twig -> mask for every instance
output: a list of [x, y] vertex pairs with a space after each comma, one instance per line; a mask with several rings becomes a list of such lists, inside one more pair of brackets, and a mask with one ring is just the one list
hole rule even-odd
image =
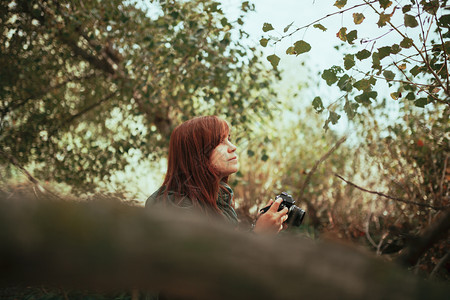
[[446, 206], [438, 207], [423, 203], [421, 203], [410, 201], [400, 198], [390, 196], [377, 191], [372, 191], [359, 186], [345, 179], [341, 176], [340, 175], [335, 173], [334, 175], [342, 180], [348, 184], [358, 189], [369, 193], [378, 195], [395, 201], [403, 202], [403, 203], [415, 205], [423, 207], [430, 208], [436, 210], [443, 210], [447, 208]]
[[377, 245], [370, 235], [369, 229], [370, 225], [370, 220], [372, 216], [372, 214], [371, 212], [367, 220], [365, 228], [365, 232], [367, 240], [369, 241], [374, 248], [377, 248]]
[[430, 274], [429, 279], [434, 278], [437, 272], [450, 257], [450, 251], [448, 251], [439, 261], [434, 268]]
[[[412, 45], [416, 50], [421, 57], [423, 62], [424, 62], [428, 70], [433, 76], [438, 84], [442, 87], [446, 95], [450, 94], [448, 89], [442, 82], [439, 77], [436, 73], [431, 67], [431, 66], [421, 50], [419, 49], [415, 43], [412, 43]], [[408, 37], [403, 33], [394, 25], [393, 25], [391, 21], [387, 21], [388, 24], [399, 34], [404, 38]], [[375, 12], [377, 14], [381, 16], [381, 13], [371, 4], [373, 3], [366, 0], [364, 0], [366, 4], [370, 6]]]
[[440, 183], [439, 190], [440, 196], [444, 197], [443, 192], [443, 185], [445, 178], [447, 166], [449, 155], [450, 154], [447, 154], [444, 162], [444, 165], [442, 173], [442, 177]]
[[17, 159], [0, 149], [0, 154], [8, 160], [21, 171], [25, 174], [28, 180], [39, 187], [39, 189], [42, 189], [38, 180], [35, 178], [22, 166], [20, 164], [17, 160]]
[[450, 80], [450, 76], [448, 70], [448, 64], [447, 57], [448, 55], [445, 47], [441, 29], [439, 25], [439, 23], [436, 14], [434, 16], [436, 21], [436, 25], [439, 33], [440, 41], [441, 39], [441, 44], [443, 48], [445, 64], [446, 68], [447, 77], [447, 81], [446, 84], [448, 90], [449, 88]]
[[289, 37], [291, 36], [302, 29], [307, 28], [308, 28], [312, 25], [317, 23], [324, 19], [328, 18], [334, 15], [341, 14], [350, 10], [352, 10], [358, 7], [367, 5], [368, 4], [377, 2], [379, 1], [370, 1], [372, 2], [359, 4], [349, 8], [339, 11], [329, 14], [314, 21], [308, 24], [303, 26], [296, 29], [292, 32], [288, 34], [281, 36], [278, 40], [274, 42], [274, 46], [276, 44], [287, 37]]
[[[52, 195], [62, 200], [64, 200], [63, 199], [40, 184], [40, 182], [34, 177], [18, 162], [16, 158], [7, 153], [0, 149], [0, 154], [8, 160], [16, 167], [22, 172], [24, 173], [28, 180], [34, 184], [38, 189], [39, 191], [43, 192], [47, 192]], [[35, 188], [33, 188], [36, 197], [38, 198]]]
[[346, 135], [345, 137], [341, 138], [329, 151], [318, 160], [317, 160], [315, 164], [311, 170], [308, 174], [305, 180], [300, 189], [299, 195], [298, 199], [304, 195], [304, 191], [310, 180], [313, 174], [314, 174], [318, 167], [320, 163], [321, 163], [325, 160], [347, 139]]
[[405, 266], [412, 266], [416, 265], [422, 255], [436, 243], [442, 239], [447, 238], [450, 227], [450, 209], [440, 212], [432, 223], [415, 239], [411, 240], [408, 246], [402, 251], [399, 257], [398, 255], [397, 261], [401, 264]]
[[382, 236], [380, 240], [378, 245], [377, 246], [377, 255], [381, 255], [382, 253], [381, 246], [382, 248], [383, 242], [389, 234], [389, 232], [385, 232]]

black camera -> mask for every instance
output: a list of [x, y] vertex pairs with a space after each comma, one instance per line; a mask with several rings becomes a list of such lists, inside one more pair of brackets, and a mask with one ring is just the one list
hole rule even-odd
[[[302, 222], [305, 215], [305, 211], [293, 204], [296, 202], [293, 200], [292, 196], [286, 193], [287, 192], [282, 192], [282, 193], [276, 196], [275, 199], [276, 200], [281, 197], [283, 200], [279, 207], [278, 211], [280, 211], [286, 207], [288, 208], [288, 217], [285, 223], [292, 226], [300, 226]], [[272, 205], [265, 207], [260, 210], [260, 213], [265, 213], [271, 206]]]

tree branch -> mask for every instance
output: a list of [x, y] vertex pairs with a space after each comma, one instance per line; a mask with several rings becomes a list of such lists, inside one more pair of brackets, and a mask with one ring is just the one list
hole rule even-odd
[[450, 229], [450, 209], [446, 209], [448, 210], [443, 211], [437, 216], [435, 221], [427, 228], [424, 231], [419, 237], [411, 241], [409, 245], [403, 250], [397, 260], [401, 264], [405, 266], [414, 266], [422, 255], [429, 249], [437, 242], [441, 239], [447, 237]]
[[1, 155], [6, 158], [9, 162], [19, 169], [27, 178], [30, 182], [34, 184], [34, 186], [38, 188], [40, 192], [46, 192], [54, 196], [59, 199], [61, 199], [59, 196], [47, 189], [42, 185], [40, 183], [36, 178], [32, 176], [30, 172], [23, 167], [17, 160], [16, 158], [11, 155], [0, 149], [0, 155]]
[[[446, 95], [450, 95], [449, 91], [447, 88], [442, 82], [439, 77], [434, 71], [431, 67], [426, 58], [423, 54], [423, 51], [420, 50], [414, 42], [413, 41], [412, 45], [416, 50], [421, 57], [427, 68], [436, 80], [436, 81], [443, 89]], [[400, 31], [395, 25], [393, 25], [391, 21], [387, 21], [388, 24], [398, 33], [404, 38], [408, 37]], [[371, 4], [374, 2], [370, 2], [366, 0], [364, 0], [366, 4], [370, 6], [375, 12], [376, 13], [381, 16], [381, 13]]]
[[439, 261], [434, 268], [430, 274], [429, 278], [434, 278], [439, 269], [447, 262], [450, 257], [450, 251], [448, 251]]
[[348, 184], [362, 191], [381, 196], [387, 198], [391, 200], [402, 202], [408, 204], [415, 205], [436, 210], [443, 210], [447, 208], [448, 206], [437, 207], [428, 204], [415, 202], [406, 200], [399, 198], [394, 197], [381, 193], [382, 192], [373, 191], [363, 188], [345, 179], [341, 176], [340, 175], [335, 173], [334, 175], [342, 180]]
[[274, 46], [276, 44], [287, 37], [289, 37], [291, 36], [302, 29], [310, 27], [310, 26], [319, 22], [324, 19], [328, 18], [334, 15], [343, 14], [343, 13], [354, 9], [358, 7], [367, 5], [370, 3], [374, 3], [379, 1], [377, 0], [375, 0], [368, 3], [364, 3], [356, 5], [352, 7], [339, 11], [329, 14], [314, 21], [308, 24], [303, 26], [296, 29], [292, 32], [288, 34], [281, 36], [278, 40], [274, 42]]
[[94, 73], [84, 76], [74, 77], [70, 77], [63, 81], [59, 83], [41, 90], [41, 91], [33, 93], [21, 101], [18, 101], [6, 107], [1, 111], [2, 115], [2, 117], [4, 116], [9, 112], [19, 108], [27, 103], [31, 100], [34, 100], [44, 96], [47, 94], [64, 86], [68, 83], [71, 82], [75, 82], [80, 81], [94, 77], [95, 75]]
[[346, 136], [337, 141], [336, 143], [333, 147], [318, 160], [315, 163], [311, 171], [309, 171], [307, 176], [305, 180], [300, 188], [299, 196], [298, 197], [299, 199], [303, 198], [304, 192], [311, 179], [312, 176], [316, 171], [319, 165], [329, 157], [334, 151], [338, 149], [341, 144], [348, 138]]

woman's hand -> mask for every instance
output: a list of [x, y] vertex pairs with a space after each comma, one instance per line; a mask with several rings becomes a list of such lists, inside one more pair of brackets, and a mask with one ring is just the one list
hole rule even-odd
[[257, 220], [253, 231], [256, 233], [271, 234], [276, 234], [283, 229], [283, 223], [287, 220], [288, 216], [288, 208], [285, 207], [284, 209], [278, 212], [279, 207], [282, 202], [282, 198], [278, 198], [275, 202], [271, 199], [268, 205], [272, 205], [267, 212], [259, 215]]

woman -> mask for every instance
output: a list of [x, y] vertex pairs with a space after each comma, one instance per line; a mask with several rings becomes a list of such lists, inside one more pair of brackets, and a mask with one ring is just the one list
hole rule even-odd
[[[238, 158], [236, 152], [236, 146], [231, 143], [227, 122], [215, 116], [203, 116], [186, 121], [175, 128], [170, 138], [168, 162], [168, 169], [163, 184], [146, 202], [147, 207], [159, 202], [164, 202], [187, 208], [197, 208], [208, 214], [220, 216], [234, 224], [239, 222], [234, 208], [233, 197], [233, 191], [227, 183], [229, 175], [238, 171]], [[287, 218], [287, 208], [277, 212], [282, 199], [277, 199], [273, 204], [272, 199], [267, 205], [274, 204], [267, 212], [259, 216], [253, 229], [254, 233], [278, 233], [283, 227], [283, 223]]]

